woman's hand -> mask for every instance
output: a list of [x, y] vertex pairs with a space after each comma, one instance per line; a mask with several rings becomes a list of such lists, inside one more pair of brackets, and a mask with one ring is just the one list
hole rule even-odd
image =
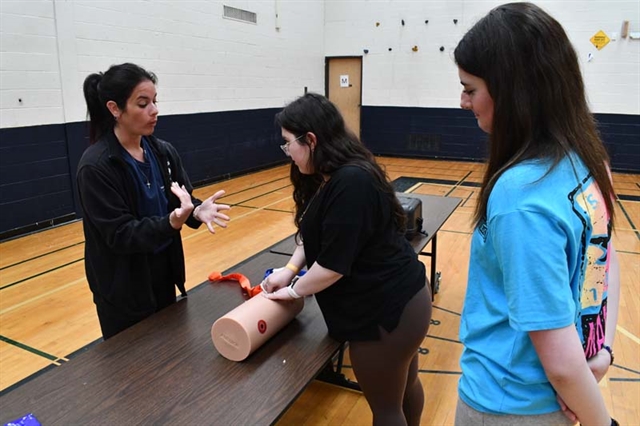
[[577, 422], [578, 420], [577, 416], [568, 408], [566, 404], [559, 395], [556, 394], [557, 401], [562, 411], [565, 416], [566, 417], [573, 422]]
[[[606, 374], [611, 363], [611, 356], [607, 350], [603, 348], [594, 356], [589, 359], [587, 363], [597, 382], [599, 382]], [[557, 394], [557, 400], [565, 416], [572, 421], [576, 422], [578, 420], [576, 415], [570, 410], [560, 396]]]
[[230, 210], [230, 206], [223, 204], [216, 204], [215, 201], [226, 193], [224, 190], [220, 190], [210, 197], [204, 200], [202, 204], [198, 206], [194, 212], [194, 217], [201, 222], [206, 224], [211, 233], [216, 233], [211, 222], [215, 223], [222, 228], [226, 228], [227, 224], [223, 221], [229, 221], [230, 219], [228, 216], [219, 212], [225, 210]]
[[[279, 290], [284, 288], [290, 284], [295, 275], [293, 271], [285, 267], [274, 269], [272, 273], [263, 280], [260, 285], [262, 287], [264, 295], [270, 296]], [[286, 290], [284, 293], [287, 294]]]
[[288, 288], [289, 287], [285, 286], [271, 293], [265, 293], [263, 290], [262, 294], [267, 298], [273, 300], [294, 300], [295, 298], [289, 293]]
[[172, 192], [180, 201], [180, 206], [171, 212], [169, 218], [170, 224], [174, 229], [179, 230], [191, 214], [194, 208], [191, 196], [183, 184], [181, 187], [177, 182], [172, 182], [171, 187]]
[[600, 382], [601, 380], [607, 373], [611, 363], [611, 356], [607, 350], [603, 348], [594, 356], [590, 358], [587, 362], [589, 367], [591, 371], [595, 377], [597, 382]]

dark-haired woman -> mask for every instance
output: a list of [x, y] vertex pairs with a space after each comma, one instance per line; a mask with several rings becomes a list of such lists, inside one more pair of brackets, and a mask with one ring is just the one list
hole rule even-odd
[[562, 424], [613, 425], [597, 383], [613, 362], [612, 348], [617, 318], [619, 291], [618, 261], [612, 243], [614, 193], [607, 168], [608, 157], [588, 107], [576, 53], [561, 25], [539, 7], [529, 3], [512, 3], [497, 7], [470, 29], [457, 46], [454, 53], [463, 90], [460, 107], [473, 111], [480, 128], [489, 134], [490, 154], [476, 209], [466, 296], [461, 319], [460, 334], [463, 345], [456, 425], [541, 425]]
[[220, 191], [202, 202], [191, 195], [192, 187], [176, 150], [172, 145], [153, 136], [158, 114], [156, 99], [155, 75], [134, 64], [113, 65], [106, 73], [90, 74], [84, 81], [84, 93], [90, 119], [90, 146], [84, 153], [78, 166], [77, 181], [83, 214], [83, 226], [85, 237], [85, 270], [96, 307], [103, 337], [107, 339], [176, 301], [176, 287], [186, 296], [184, 257], [180, 233], [183, 223], [195, 229], [205, 222], [211, 233], [215, 232], [211, 222], [226, 228], [227, 215], [219, 212], [230, 207], [214, 203], [225, 191]]
[[[276, 117], [285, 143], [280, 147], [293, 161], [291, 172], [296, 208], [295, 218], [300, 244], [286, 266], [268, 277], [262, 284], [271, 299], [285, 300], [315, 294], [331, 336], [340, 341], [349, 341], [350, 358], [355, 375], [372, 410], [374, 425], [419, 425], [424, 402], [423, 389], [418, 377], [418, 349], [426, 334], [431, 316], [431, 298], [426, 282], [425, 269], [403, 234], [405, 223], [404, 213], [386, 176], [371, 154], [351, 131], [347, 130], [343, 119], [335, 106], [323, 96], [309, 93], [289, 104]], [[293, 276], [305, 265], [309, 271], [299, 279]]]

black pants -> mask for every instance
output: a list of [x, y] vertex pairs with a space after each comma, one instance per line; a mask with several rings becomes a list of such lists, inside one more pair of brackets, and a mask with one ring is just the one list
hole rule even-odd
[[136, 314], [131, 313], [128, 309], [104, 302], [96, 302], [97, 312], [104, 340], [110, 338], [129, 327], [141, 321], [156, 312], [176, 302], [176, 295], [175, 284], [172, 279], [173, 275], [171, 268], [171, 263], [168, 257], [171, 250], [166, 250], [153, 256], [151, 260], [152, 284], [152, 288], [154, 301], [149, 301], [150, 306], [155, 306], [155, 310], [144, 313]]

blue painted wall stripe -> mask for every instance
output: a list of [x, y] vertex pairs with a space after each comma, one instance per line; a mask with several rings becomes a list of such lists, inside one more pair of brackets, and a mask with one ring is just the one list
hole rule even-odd
[[[45, 226], [80, 217], [75, 179], [76, 168], [83, 151], [88, 145], [86, 121], [62, 124], [0, 129], [0, 208], [4, 212], [0, 217], [0, 240]], [[274, 124], [274, 116], [280, 108], [162, 116], [156, 129], [157, 136], [170, 142], [176, 147], [194, 184], [203, 184], [282, 163], [286, 160], [279, 149], [280, 135]], [[361, 133], [363, 141], [375, 154], [399, 156], [481, 161], [485, 157], [487, 136], [478, 128], [475, 118], [469, 112], [454, 108], [430, 108], [362, 106]], [[640, 172], [640, 116], [616, 114], [596, 114], [602, 136], [611, 154], [613, 170]]]

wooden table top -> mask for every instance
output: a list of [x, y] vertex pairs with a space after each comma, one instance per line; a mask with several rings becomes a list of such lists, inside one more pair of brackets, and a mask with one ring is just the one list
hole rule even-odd
[[425, 231], [426, 235], [421, 234], [415, 237], [411, 240], [411, 244], [417, 252], [422, 251], [440, 229], [446, 221], [455, 210], [462, 200], [455, 197], [447, 197], [428, 195], [404, 193], [398, 193], [397, 195], [421, 199], [422, 203], [423, 231]]
[[[261, 425], [275, 422], [341, 346], [328, 336], [326, 326], [314, 298], [306, 298], [304, 310], [287, 326], [243, 362], [234, 362], [223, 358], [214, 347], [209, 333], [213, 322], [244, 301], [240, 286], [234, 282], [204, 283], [190, 292], [188, 297], [108, 340], [97, 345], [63, 365], [49, 371], [0, 397], [0, 425], [32, 412], [43, 425], [83, 425], [98, 424], [121, 425], [134, 424], [219, 425]], [[242, 273], [255, 285], [261, 281], [265, 269], [282, 264], [282, 256], [270, 253], [264, 253], [247, 260], [231, 271]]]

